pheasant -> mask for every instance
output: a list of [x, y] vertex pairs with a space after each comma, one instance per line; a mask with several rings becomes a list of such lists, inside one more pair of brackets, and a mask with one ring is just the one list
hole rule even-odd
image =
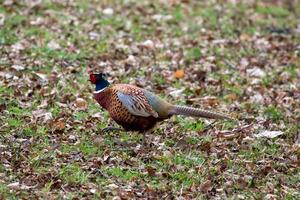
[[104, 109], [108, 111], [110, 116], [115, 122], [123, 127], [127, 131], [137, 131], [144, 134], [144, 141], [146, 132], [150, 130], [159, 122], [169, 118], [174, 115], [182, 115], [196, 117], [201, 117], [213, 119], [227, 119], [232, 120], [232, 118], [225, 114], [203, 110], [184, 106], [173, 105], [164, 100], [163, 100], [151, 92], [133, 85], [127, 84], [110, 84], [107, 80], [107, 75], [103, 72], [98, 74], [90, 74], [90, 81], [96, 85], [95, 91], [93, 93], [95, 99]]

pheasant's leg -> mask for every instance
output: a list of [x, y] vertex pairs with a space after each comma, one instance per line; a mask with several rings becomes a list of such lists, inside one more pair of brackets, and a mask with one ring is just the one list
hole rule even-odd
[[144, 131], [143, 134], [142, 142], [145, 147], [147, 143], [146, 140], [146, 135], [147, 131]]
[[153, 132], [153, 128], [149, 130], [143, 132], [143, 135], [142, 142], [144, 146], [147, 146], [148, 142], [147, 144], [147, 134], [149, 134]]
[[113, 119], [109, 118], [107, 123], [109, 127], [112, 126], [116, 125], [115, 124]]
[[109, 126], [107, 127], [102, 129], [101, 131], [104, 132], [118, 131], [122, 131], [124, 129], [116, 127]]
[[104, 132], [120, 131], [124, 131], [123, 130], [122, 128], [114, 127], [114, 125], [116, 125], [114, 121], [110, 118], [108, 120], [108, 126], [107, 127], [102, 129], [101, 131]]
[[213, 127], [213, 125], [217, 122], [215, 119], [215, 121], [205, 126], [203, 130], [204, 132], [208, 130]]

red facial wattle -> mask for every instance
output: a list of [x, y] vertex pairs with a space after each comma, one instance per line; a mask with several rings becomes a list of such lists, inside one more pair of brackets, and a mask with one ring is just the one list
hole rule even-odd
[[97, 78], [96, 74], [90, 74], [90, 81], [94, 84], [98, 83], [97, 82]]

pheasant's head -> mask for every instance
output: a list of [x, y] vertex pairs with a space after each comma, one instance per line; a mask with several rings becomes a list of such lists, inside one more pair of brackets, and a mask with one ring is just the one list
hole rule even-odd
[[90, 80], [94, 85], [95, 83], [96, 87], [95, 91], [97, 92], [102, 91], [107, 87], [109, 86], [109, 82], [106, 79], [108, 75], [105, 73], [99, 73], [97, 74], [90, 74]]
[[90, 80], [93, 84], [97, 84], [97, 83], [107, 79], [107, 75], [108, 76], [106, 73], [100, 73], [96, 74], [90, 74]]

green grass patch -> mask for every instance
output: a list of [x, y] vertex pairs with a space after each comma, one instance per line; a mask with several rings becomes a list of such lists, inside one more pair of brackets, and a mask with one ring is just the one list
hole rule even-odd
[[79, 185], [86, 183], [88, 180], [90, 175], [89, 173], [84, 171], [78, 164], [74, 163], [73, 164], [69, 164], [60, 168], [59, 172], [59, 176], [65, 183], [70, 184], [81, 184]]
[[0, 183], [0, 198], [12, 200], [16, 200], [19, 199], [16, 191], [14, 191], [8, 188], [7, 185], [6, 185], [2, 183]]
[[105, 171], [108, 175], [117, 177], [118, 178], [125, 180], [132, 180], [142, 176], [142, 174], [135, 170], [131, 169], [123, 169], [119, 167], [115, 167], [111, 168], [106, 168]]
[[98, 154], [99, 151], [101, 153], [102, 152], [99, 147], [94, 145], [92, 141], [86, 140], [81, 142], [80, 141], [79, 148], [80, 152], [81, 152], [86, 155], [93, 155]]
[[172, 159], [172, 163], [176, 164], [177, 165], [179, 164], [187, 167], [191, 167], [201, 165], [203, 165], [205, 161], [202, 157], [202, 156], [197, 153], [191, 153], [188, 155], [180, 154], [176, 154]]
[[19, 127], [23, 125], [24, 125], [24, 124], [23, 120], [19, 119], [8, 119], [7, 122], [10, 127], [14, 128]]
[[181, 119], [179, 123], [180, 123], [181, 127], [182, 130], [185, 131], [202, 131], [204, 129], [205, 125], [202, 121], [197, 121], [187, 120], [183, 120]]
[[201, 49], [199, 47], [196, 47], [192, 48], [187, 51], [186, 58], [188, 60], [193, 60], [200, 59], [201, 55]]
[[272, 6], [258, 6], [255, 11], [258, 13], [269, 15], [271, 15], [275, 17], [283, 18], [289, 16], [290, 14], [290, 12], [286, 9], [282, 7]]
[[74, 118], [77, 120], [81, 120], [79, 121], [85, 120], [89, 117], [89, 113], [88, 113], [84, 111], [79, 111], [75, 113], [74, 116]]
[[283, 119], [283, 115], [284, 116], [281, 110], [278, 108], [274, 106], [270, 106], [266, 108], [264, 112], [264, 115], [269, 119], [274, 120], [272, 121], [277, 121]]

